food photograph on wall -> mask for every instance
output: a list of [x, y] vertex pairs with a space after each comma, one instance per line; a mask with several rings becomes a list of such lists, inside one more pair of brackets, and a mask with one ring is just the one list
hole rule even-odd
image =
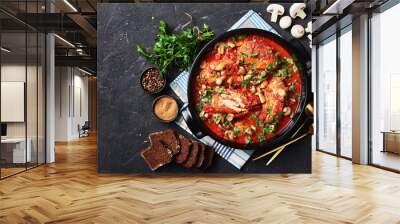
[[198, 3], [102, 4], [98, 6], [98, 127], [98, 170], [105, 173], [162, 174], [180, 174], [267, 173], [311, 173], [311, 137], [314, 132], [314, 97], [311, 81], [311, 15], [305, 3], [293, 3], [289, 1], [280, 3], [216, 3], [202, 4]]

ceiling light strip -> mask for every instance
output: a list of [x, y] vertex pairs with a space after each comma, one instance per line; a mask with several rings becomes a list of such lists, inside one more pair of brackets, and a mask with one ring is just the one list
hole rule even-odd
[[65, 4], [69, 6], [74, 12], [78, 12], [78, 10], [67, 0], [63, 0]]
[[78, 71], [79, 70], [84, 73], [90, 76], [94, 75], [93, 74], [85, 70], [78, 67]]
[[1, 46], [1, 51], [3, 51], [7, 53], [10, 53], [12, 51], [6, 48], [2, 47]]
[[73, 48], [76, 48], [76, 46], [70, 42], [60, 36], [56, 34], [53, 35], [58, 38], [58, 39], [62, 41], [66, 44]]

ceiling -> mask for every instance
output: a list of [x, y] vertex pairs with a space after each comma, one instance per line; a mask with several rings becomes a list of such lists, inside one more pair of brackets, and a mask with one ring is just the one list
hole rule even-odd
[[[28, 59], [33, 57], [36, 53], [37, 49], [35, 44], [37, 39], [32, 40], [38, 33], [51, 32], [56, 33], [55, 43], [56, 65], [79, 66], [91, 71], [96, 71], [96, 44], [97, 40], [96, 31], [97, 22], [96, 17], [97, 0], [47, 0], [47, 6], [45, 0], [0, 0], [0, 18], [2, 33], [2, 45], [12, 50], [7, 56], [8, 60], [22, 60], [26, 55]], [[35, 34], [28, 34], [32, 32]]]
[[[56, 52], [56, 64], [61, 65], [84, 66], [94, 71], [96, 70], [96, 60], [97, 38], [96, 34], [97, 22], [96, 11], [97, 7], [97, 3], [114, 2], [141, 2], [138, 0], [47, 0], [48, 3], [46, 7], [46, 0], [0, 0], [0, 19], [3, 35], [3, 45], [9, 48], [14, 48], [14, 54], [26, 55], [25, 48], [25, 38], [23, 38], [25, 31], [52, 32], [56, 33], [60, 38], [55, 38]], [[307, 7], [312, 10], [313, 18], [313, 37], [324, 36], [329, 28], [333, 27], [335, 23], [344, 17], [349, 14], [354, 15], [364, 11], [370, 7], [381, 4], [388, 0], [307, 0]], [[339, 13], [326, 13], [325, 11], [333, 5], [341, 12]], [[28, 56], [35, 48], [34, 43], [30, 44], [30, 38], [28, 38]], [[282, 0], [271, 0], [268, 2], [279, 2]], [[313, 38], [316, 42], [319, 38]], [[196, 2], [201, 2], [201, 0], [197, 0]]]

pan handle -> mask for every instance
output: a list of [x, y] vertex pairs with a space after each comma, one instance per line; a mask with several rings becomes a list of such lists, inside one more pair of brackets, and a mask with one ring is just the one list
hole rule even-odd
[[197, 126], [192, 117], [189, 110], [188, 104], [184, 104], [181, 110], [181, 111], [183, 118], [190, 130], [198, 139], [205, 137], [204, 133], [199, 130], [198, 130]]

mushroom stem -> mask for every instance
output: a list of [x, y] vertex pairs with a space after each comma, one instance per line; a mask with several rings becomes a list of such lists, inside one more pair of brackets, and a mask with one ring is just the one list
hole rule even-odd
[[278, 13], [279, 12], [275, 11], [271, 14], [271, 22], [276, 22], [278, 17]]
[[306, 13], [302, 10], [299, 10], [297, 16], [301, 18], [302, 19], [304, 19], [306, 17]]

